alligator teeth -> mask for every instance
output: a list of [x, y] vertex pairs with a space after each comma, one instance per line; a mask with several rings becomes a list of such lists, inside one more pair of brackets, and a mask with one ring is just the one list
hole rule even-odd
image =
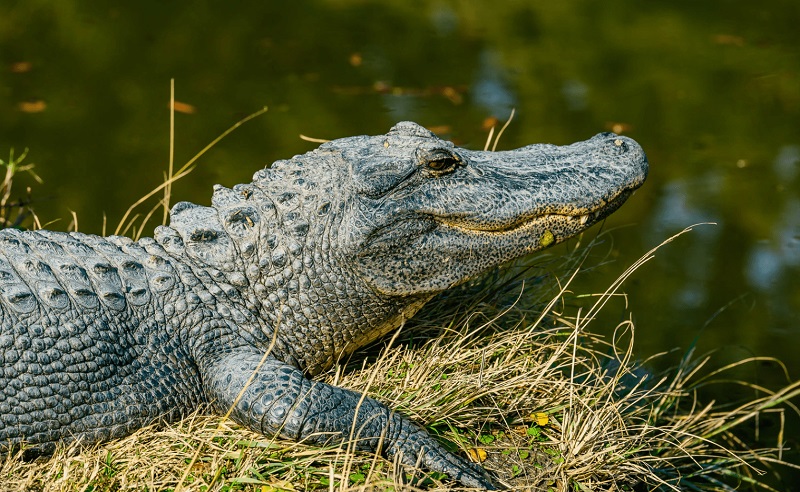
[[591, 214], [588, 214], [580, 216], [580, 225], [583, 225], [587, 223]]

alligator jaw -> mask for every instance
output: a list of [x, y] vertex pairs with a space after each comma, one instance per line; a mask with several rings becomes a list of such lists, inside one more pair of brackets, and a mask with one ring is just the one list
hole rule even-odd
[[602, 201], [588, 211], [567, 211], [528, 215], [510, 225], [503, 224], [499, 227], [493, 227], [489, 224], [472, 225], [464, 221], [459, 222], [447, 218], [435, 217], [434, 221], [441, 226], [458, 231], [464, 234], [502, 236], [507, 234], [534, 230], [538, 228], [546, 228], [549, 223], [566, 221], [574, 226], [561, 239], [577, 234], [611, 214], [625, 202], [633, 192], [633, 190], [623, 190], [608, 201]]

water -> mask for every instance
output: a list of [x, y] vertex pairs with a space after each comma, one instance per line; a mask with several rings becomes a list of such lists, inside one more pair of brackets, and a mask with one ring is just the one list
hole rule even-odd
[[[517, 115], [500, 142], [503, 149], [536, 142], [569, 143], [612, 128], [638, 139], [648, 153], [652, 170], [647, 184], [604, 225], [605, 241], [591, 257], [604, 263], [577, 280], [575, 292], [601, 292], [624, 269], [653, 246], [691, 224], [709, 222], [663, 248], [622, 287], [636, 323], [638, 357], [680, 348], [653, 366], [672, 364], [690, 346], [701, 352], [719, 349], [719, 364], [752, 355], [781, 358], [792, 378], [800, 377], [800, 322], [800, 34], [800, 2], [779, 0], [751, 3], [717, 0], [642, 3], [631, 0], [539, 2], [475, 2], [333, 1], [262, 2], [243, 9], [196, 1], [190, 9], [178, 3], [140, 2], [135, 7], [96, 1], [4, 2], [0, 10], [0, 159], [9, 148], [26, 149], [45, 185], [33, 185], [36, 212], [55, 229], [67, 229], [74, 210], [84, 232], [112, 231], [130, 203], [160, 183], [167, 168], [169, 143], [168, 82], [174, 77], [182, 111], [176, 114], [176, 163], [183, 163], [234, 122], [266, 105], [270, 110], [234, 133], [201, 158], [194, 172], [175, 186], [172, 199], [209, 203], [211, 184], [247, 182], [258, 167], [316, 147], [297, 135], [326, 138], [383, 133], [397, 120], [414, 120], [469, 148], [483, 147], [486, 118], [505, 120], [514, 107]], [[781, 381], [774, 364], [762, 363], [743, 369], [744, 375], [772, 385]], [[621, 299], [606, 310], [601, 324], [612, 326], [627, 315]], [[712, 395], [725, 398], [729, 389], [709, 390]], [[18, 191], [32, 181], [20, 180]]]

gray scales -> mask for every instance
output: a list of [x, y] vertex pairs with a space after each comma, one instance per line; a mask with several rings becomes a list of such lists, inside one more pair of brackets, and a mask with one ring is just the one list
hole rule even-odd
[[214, 188], [211, 207], [182, 202], [172, 208], [169, 226], [157, 227], [154, 237], [139, 240], [47, 231], [0, 230], [0, 454], [24, 445], [33, 453], [52, 453], [57, 443], [78, 440], [89, 443], [121, 437], [159, 419], [174, 420], [207, 403], [242, 424], [262, 434], [327, 445], [349, 439], [351, 428], [359, 429], [357, 448], [399, 458], [401, 462], [444, 473], [468, 486], [492, 488], [491, 480], [480, 467], [450, 452], [422, 428], [375, 400], [354, 392], [310, 379], [355, 350], [396, 328], [435, 295], [499, 265], [578, 234], [617, 209], [646, 178], [648, 164], [640, 145], [628, 138], [607, 133], [568, 146], [532, 145], [510, 151], [490, 152], [461, 149], [416, 124], [403, 121], [384, 135], [343, 138], [257, 172], [250, 184]]

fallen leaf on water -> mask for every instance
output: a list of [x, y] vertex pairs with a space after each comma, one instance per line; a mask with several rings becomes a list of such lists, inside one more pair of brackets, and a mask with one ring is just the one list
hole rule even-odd
[[604, 125], [606, 129], [618, 134], [626, 132], [632, 130], [632, 125], [627, 123], [619, 122], [608, 122]]
[[31, 62], [24, 61], [22, 62], [18, 62], [11, 64], [10, 69], [11, 73], [25, 73], [30, 72], [33, 66]]
[[192, 104], [185, 103], [178, 101], [173, 101], [173, 107], [174, 111], [181, 113], [187, 114], [191, 114], [195, 113], [195, 108]]
[[451, 132], [452, 131], [452, 127], [448, 125], [437, 125], [433, 126], [430, 126], [426, 127], [428, 130], [436, 134], [446, 134]]
[[442, 89], [442, 95], [448, 99], [452, 104], [458, 105], [463, 102], [463, 98], [461, 94], [454, 88], [449, 86]]
[[373, 84], [373, 90], [378, 93], [386, 93], [390, 91], [391, 91], [392, 87], [391, 86], [388, 82], [384, 81], [375, 81]]
[[28, 113], [36, 113], [43, 112], [46, 108], [46, 103], [42, 100], [33, 100], [31, 101], [25, 101], [18, 103], [18, 109], [23, 112]]
[[713, 37], [713, 41], [717, 44], [722, 45], [729, 45], [741, 47], [745, 45], [745, 39], [741, 36], [726, 34], [718, 34]]
[[481, 126], [483, 131], [487, 131], [496, 126], [499, 124], [499, 119], [493, 116], [491, 116], [484, 119]]

